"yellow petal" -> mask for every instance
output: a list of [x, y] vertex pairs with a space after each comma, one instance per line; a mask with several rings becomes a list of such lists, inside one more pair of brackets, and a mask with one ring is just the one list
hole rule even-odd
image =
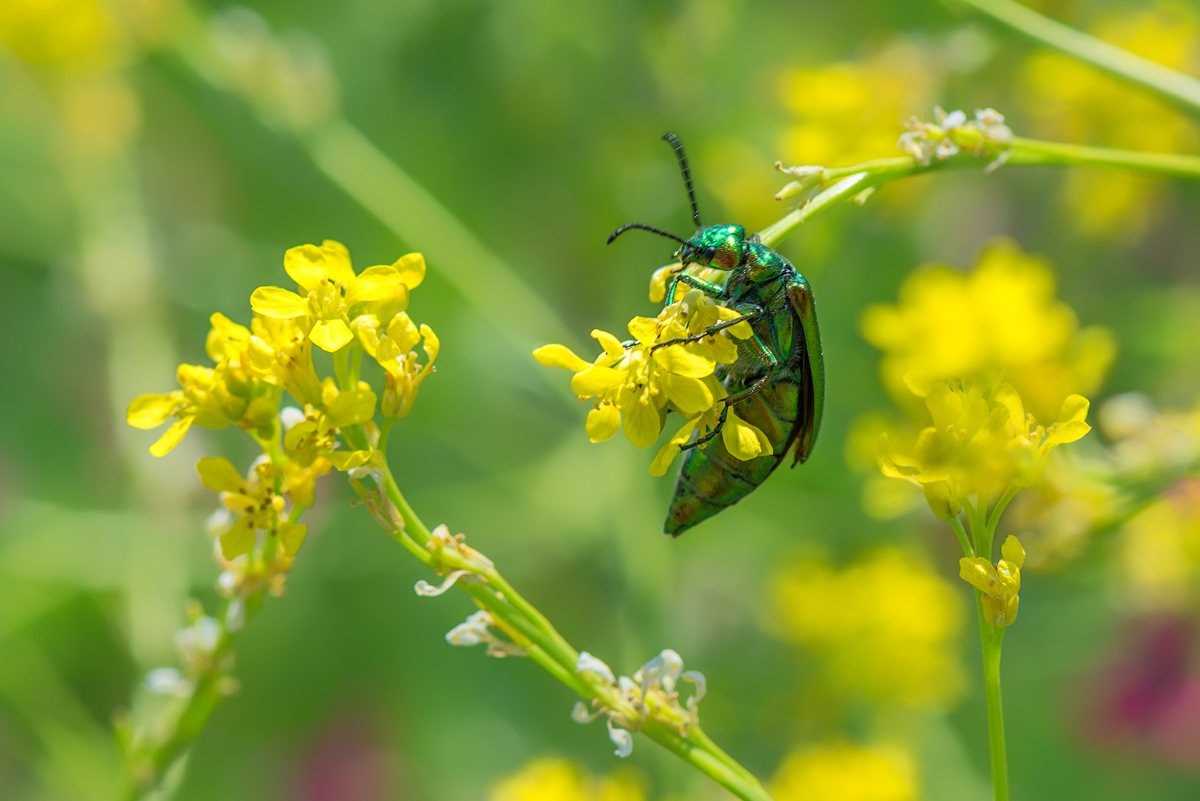
[[[762, 454], [764, 450], [765, 436], [754, 426], [744, 421], [731, 409], [721, 433], [725, 447], [734, 458], [744, 461], [754, 458]], [[766, 453], [770, 453], [769, 443], [766, 449]]]
[[254, 291], [251, 297], [251, 307], [257, 313], [267, 317], [283, 319], [309, 315], [309, 307], [306, 300], [293, 292], [277, 287], [260, 287]]
[[388, 336], [396, 343], [402, 353], [407, 353], [421, 339], [417, 327], [406, 313], [401, 312], [393, 318], [387, 329]]
[[917, 371], [913, 371], [903, 375], [903, 380], [905, 384], [912, 393], [918, 397], [922, 398], [926, 398], [936, 383], [927, 374]]
[[285, 254], [284, 261], [285, 272], [307, 293], [314, 290], [319, 284], [321, 279], [327, 275], [325, 255], [321, 248], [313, 245], [304, 245], [289, 249]]
[[301, 442], [308, 437], [317, 432], [318, 426], [315, 421], [307, 420], [298, 423], [289, 428], [284, 438], [284, 446], [286, 451], [293, 451], [298, 448]]
[[234, 465], [227, 459], [223, 457], [206, 457], [199, 460], [197, 467], [203, 485], [210, 490], [216, 492], [235, 492], [241, 489], [244, 484], [243, 478]]
[[370, 458], [371, 454], [371, 450], [343, 451], [338, 451], [330, 452], [326, 457], [335, 468], [340, 471], [346, 471], [365, 464]]
[[340, 319], [333, 320], [319, 320], [314, 324], [309, 336], [310, 340], [327, 352], [335, 352], [353, 340], [353, 334], [346, 322]]
[[127, 410], [127, 421], [129, 425], [142, 429], [151, 429], [165, 423], [178, 408], [183, 405], [182, 393], [174, 392], [166, 394], [144, 394], [135, 399], [129, 406]]
[[415, 288], [421, 284], [426, 274], [426, 264], [422, 253], [410, 253], [401, 257], [392, 265], [398, 273], [403, 283], [410, 289]]
[[653, 403], [642, 403], [640, 399], [634, 401], [625, 410], [624, 431], [630, 442], [639, 448], [646, 448], [652, 445], [656, 441], [661, 430], [661, 417]]
[[703, 380], [668, 373], [664, 383], [668, 399], [682, 413], [689, 416], [699, 414], [713, 407], [714, 400], [712, 394]]
[[959, 424], [963, 414], [963, 398], [946, 384], [939, 382], [932, 387], [926, 397], [925, 401], [933, 419], [934, 429], [939, 432], [944, 431], [949, 425]]
[[1019, 569], [1023, 567], [1026, 554], [1025, 550], [1016, 537], [1010, 534], [1006, 539], [1002, 546], [1002, 555], [1005, 560], [1013, 564]]
[[658, 452], [649, 469], [649, 474], [656, 477], [664, 475], [667, 469], [680, 452], [680, 446], [686, 443], [695, 429], [699, 419], [698, 418], [685, 423]]
[[1008, 384], [1002, 384], [993, 394], [993, 400], [1003, 405], [1009, 411], [1009, 418], [1022, 433], [1026, 430], [1026, 418], [1022, 400], [1016, 391]]
[[941, 520], [947, 521], [960, 513], [961, 507], [960, 501], [950, 492], [949, 484], [945, 481], [937, 481], [926, 483], [921, 485], [926, 500], [936, 517]]
[[248, 518], [240, 518], [231, 528], [220, 536], [220, 544], [223, 557], [227, 560], [231, 560], [237, 557], [250, 552], [256, 542], [256, 537], [253, 528]]
[[[330, 424], [337, 428], [343, 428], [355, 424], [365, 422], [373, 417], [376, 400], [375, 392], [360, 389], [340, 392], [328, 407], [327, 418]], [[330, 454], [331, 460], [334, 454]]]
[[176, 421], [149, 449], [150, 453], [159, 458], [174, 449], [185, 436], [195, 417], [189, 416]]
[[596, 443], [608, 440], [617, 433], [621, 426], [621, 414], [615, 406], [606, 403], [588, 413], [585, 428], [592, 443]]
[[[422, 346], [429, 359], [430, 366], [440, 353], [440, 341], [434, 332], [428, 325], [421, 324], [420, 331], [424, 341]], [[427, 365], [425, 369], [427, 370], [429, 366]]]
[[624, 373], [609, 367], [593, 366], [573, 376], [571, 383], [572, 390], [579, 396], [588, 397], [607, 394], [621, 385], [624, 379]]
[[653, 358], [658, 365], [669, 372], [679, 375], [692, 378], [703, 378], [711, 374], [715, 368], [716, 363], [710, 348], [698, 346], [689, 349], [681, 345], [672, 345], [655, 352]]
[[351, 305], [359, 302], [380, 300], [390, 297], [402, 285], [400, 276], [392, 266], [375, 266], [369, 268], [353, 280], [346, 292], [346, 304]]
[[345, 287], [349, 287], [355, 279], [350, 257], [348, 250], [342, 243], [332, 240], [325, 240], [320, 249], [324, 257], [325, 269], [325, 274], [332, 280], [340, 282]]
[[539, 348], [532, 352], [534, 357], [543, 366], [563, 368], [576, 372], [581, 372], [590, 368], [591, 364], [575, 354], [568, 348], [559, 344], [551, 344]]
[[1063, 423], [1076, 421], [1081, 422], [1085, 420], [1090, 407], [1090, 403], [1088, 399], [1076, 394], [1068, 397], [1063, 403], [1058, 420], [1059, 423]]
[[301, 546], [306, 536], [306, 525], [289, 523], [285, 521], [280, 523], [277, 531], [284, 554], [289, 557], [294, 557]]
[[658, 322], [653, 318], [639, 317], [634, 317], [629, 324], [628, 329], [630, 333], [633, 337], [644, 345], [652, 345], [657, 337], [658, 329]]
[[[749, 339], [753, 334], [753, 330], [749, 322], [743, 321], [725, 329], [727, 332], [738, 339]], [[730, 320], [742, 316], [742, 313], [724, 306], [715, 306], [719, 319], [724, 320]]]
[[986, 593], [991, 592], [997, 581], [996, 569], [985, 559], [981, 557], [962, 557], [960, 561], [960, 577], [976, 588]]
[[615, 359], [619, 359], [624, 356], [625, 350], [620, 341], [613, 335], [599, 329], [594, 329], [591, 333], [592, 338], [596, 338], [607, 354]]
[[651, 276], [649, 298], [652, 303], [659, 303], [663, 301], [665, 297], [667, 283], [673, 276], [674, 271], [679, 267], [678, 263], [662, 267], [656, 270]]

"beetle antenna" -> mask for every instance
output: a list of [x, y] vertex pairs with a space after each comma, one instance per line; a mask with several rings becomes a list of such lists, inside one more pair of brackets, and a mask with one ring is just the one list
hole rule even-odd
[[610, 244], [619, 236], [625, 232], [634, 229], [646, 230], [653, 233], [669, 238], [687, 246], [692, 244], [684, 239], [666, 231], [641, 223], [631, 223], [618, 228], [608, 239], [606, 244]]
[[697, 228], [701, 227], [700, 217], [687, 158], [681, 141], [675, 133], [669, 132], [661, 138], [673, 146], [679, 162], [691, 205], [693, 220]]

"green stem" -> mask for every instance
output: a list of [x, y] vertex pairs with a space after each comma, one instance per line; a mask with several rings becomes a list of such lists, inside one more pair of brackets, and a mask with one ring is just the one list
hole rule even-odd
[[1000, 675], [1001, 649], [1005, 629], [993, 627], [983, 617], [982, 593], [976, 589], [978, 617], [980, 626], [992, 776], [995, 801], [1008, 801], [1009, 796], [1006, 748], [1002, 705]]
[[959, 515], [955, 515], [949, 519], [949, 523], [956, 535], [964, 552], [964, 556], [970, 558], [975, 556], [975, 551], [967, 533], [964, 528], [962, 521]]
[[993, 19], [1039, 44], [1082, 62], [1110, 75], [1144, 89], [1193, 113], [1200, 113], [1200, 80], [1173, 70], [1048, 18], [1012, 0], [951, 0], [950, 5], [961, 4]]
[[1200, 180], [1200, 157], [1084, 146], [1015, 137], [1007, 151], [994, 147], [984, 158], [965, 152], [944, 160], [933, 159], [927, 166], [908, 156], [875, 160], [845, 167], [827, 169], [822, 175], [824, 186], [806, 202], [759, 233], [762, 243], [773, 247], [810, 219], [847, 199], [859, 195], [862, 191], [910, 176], [945, 170], [989, 168], [1006, 151], [1004, 166], [1075, 166], [1125, 169], [1188, 180]]
[[1001, 517], [1006, 508], [1019, 490], [1017, 486], [1010, 484], [999, 499], [986, 524], [989, 535], [989, 539], [994, 539], [995, 532]]
[[[480, 573], [486, 580], [484, 584], [459, 581], [455, 585], [498, 619], [529, 641], [529, 657], [553, 677], [587, 700], [597, 699], [607, 707], [630, 719], [637, 719], [637, 714], [614, 689], [601, 682], [592, 682], [575, 672], [579, 654], [555, 629], [548, 619], [513, 588], [494, 567]], [[657, 717], [649, 717], [641, 723], [640, 731], [745, 801], [771, 801], [770, 796], [754, 776], [713, 743], [698, 727], [692, 727], [686, 737]], [[424, 547], [432, 541], [431, 532], [416, 514], [401, 492], [383, 455], [384, 494], [396, 508], [411, 538], [404, 532], [400, 532], [411, 545], [405, 544], [431, 566], [437, 567], [438, 558]]]

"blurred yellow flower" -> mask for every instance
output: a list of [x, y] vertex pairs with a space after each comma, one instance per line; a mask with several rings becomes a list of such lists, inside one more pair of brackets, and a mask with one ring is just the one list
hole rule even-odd
[[860, 746], [847, 743], [821, 745], [797, 748], [790, 752], [779, 768], [770, 786], [771, 794], [779, 801], [915, 801], [919, 797], [915, 760], [905, 749], [892, 746]]
[[[1034, 132], [1048, 138], [1158, 152], [1194, 152], [1200, 145], [1200, 127], [1168, 103], [1082, 64], [1051, 53], [1037, 52], [1019, 73], [1017, 95], [1025, 101]], [[1135, 237], [1143, 232], [1161, 201], [1162, 184], [1157, 181], [1113, 171], [1072, 170], [1067, 180], [1065, 197], [1073, 222], [1092, 235]], [[1200, 15], [1192, 4], [1165, 1], [1143, 9], [1118, 11], [1101, 19], [1090, 31], [1093, 35], [1156, 62], [1191, 75], [1200, 72]]]
[[488, 795], [489, 801], [644, 801], [645, 795], [634, 774], [624, 771], [603, 778], [586, 775], [579, 766], [567, 760], [558, 758], [541, 758], [531, 761], [514, 774], [496, 783]]
[[1112, 567], [1114, 588], [1123, 602], [1140, 611], [1179, 611], [1191, 609], [1200, 597], [1200, 481], [1189, 477], [1133, 518], [1121, 528], [1117, 552]]
[[953, 586], [923, 562], [892, 549], [884, 549], [839, 570], [822, 561], [809, 559], [790, 564], [772, 577], [767, 625], [772, 634], [809, 648], [821, 658], [830, 681], [845, 692], [861, 692], [873, 701], [899, 703], [917, 707], [942, 707], [958, 699], [962, 689], [962, 673], [953, 644], [963, 618], [963, 602]]
[[860, 327], [865, 340], [884, 351], [880, 367], [883, 384], [904, 408], [914, 408], [907, 381], [910, 375], [924, 383], [984, 377], [999, 369], [1038, 420], [1057, 415], [1065, 398], [1072, 394], [1087, 394], [1097, 390], [1115, 355], [1116, 343], [1110, 330], [1095, 325], [1081, 330], [1071, 308], [1055, 298], [1054, 277], [1045, 261], [1022, 253], [1015, 244], [1001, 239], [983, 250], [972, 272], [965, 274], [947, 266], [927, 266], [914, 272], [902, 283], [897, 304], [872, 304], [863, 313]]
[[1020, 397], [1009, 384], [996, 385], [985, 381], [938, 383], [925, 387], [910, 375], [911, 391], [924, 398], [932, 424], [904, 442], [885, 433], [881, 435], [879, 468], [886, 476], [903, 479], [920, 487], [936, 516], [945, 521], [958, 514], [963, 503], [974, 497], [984, 510], [992, 493], [1033, 484], [1040, 476], [1047, 455], [1059, 445], [1080, 440], [1091, 428], [1085, 421], [1090, 402], [1075, 394], [1064, 400], [1057, 422], [1047, 426], [1038, 425], [1031, 415], [1026, 414]]
[[980, 591], [984, 618], [988, 624], [1001, 629], [1013, 624], [1017, 616], [1019, 604], [1020, 570], [1025, 560], [1025, 551], [1015, 536], [1008, 536], [1002, 547], [1002, 558], [995, 566], [986, 558], [978, 557], [960, 559], [960, 577]]
[[76, 71], [94, 71], [112, 67], [120, 60], [126, 43], [111, 4], [96, 0], [5, 0], [0, 6], [0, 42], [23, 60], [33, 64], [52, 65]]
[[861, 60], [790, 70], [784, 73], [778, 83], [780, 97], [784, 105], [797, 119], [783, 134], [780, 144], [783, 160], [792, 164], [842, 165], [895, 155], [897, 130], [901, 122], [915, 114], [926, 113], [939, 98], [942, 80], [939, 68], [927, 50], [901, 37]]
[[[667, 305], [656, 318], [636, 317], [628, 324], [633, 340], [624, 344], [610, 333], [595, 329], [592, 334], [605, 350], [591, 364], [558, 343], [537, 349], [533, 355], [543, 365], [568, 369], [576, 373], [570, 384], [581, 400], [596, 398], [585, 427], [592, 442], [606, 441], [623, 428], [625, 435], [637, 448], [653, 446], [662, 430], [668, 410], [678, 413], [688, 421], [660, 452], [650, 471], [660, 476], [692, 432], [715, 429], [726, 393], [716, 374], [718, 364], [732, 364], [737, 358], [736, 338], [748, 338], [753, 332], [745, 321], [705, 336], [704, 332], [719, 321], [735, 319], [741, 315], [710, 300], [697, 290], [690, 290], [681, 301]], [[748, 459], [771, 450], [765, 434], [730, 411], [722, 432], [723, 440], [735, 458]]]

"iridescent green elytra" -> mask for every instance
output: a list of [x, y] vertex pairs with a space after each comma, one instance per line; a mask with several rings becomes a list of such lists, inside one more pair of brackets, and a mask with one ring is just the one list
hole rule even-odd
[[[793, 466], [808, 459], [821, 421], [824, 397], [824, 366], [814, 302], [808, 282], [791, 263], [734, 223], [701, 227], [687, 162], [681, 143], [673, 133], [662, 137], [674, 145], [687, 186], [697, 232], [687, 240], [642, 224], [632, 223], [617, 230], [609, 240], [632, 228], [646, 229], [682, 243], [675, 255], [685, 267], [696, 264], [730, 272], [723, 287], [680, 271], [668, 292], [666, 302], [673, 302], [675, 283], [682, 282], [701, 291], [742, 315], [714, 326], [689, 340], [696, 341], [744, 319], [751, 325], [755, 336], [738, 342], [737, 362], [717, 369], [728, 395], [717, 429], [688, 443], [663, 531], [675, 536], [746, 497], [771, 474], [790, 452], [794, 453]], [[718, 435], [730, 407], [736, 405], [738, 416], [762, 430], [772, 445], [773, 453], [742, 462], [731, 455]]]

